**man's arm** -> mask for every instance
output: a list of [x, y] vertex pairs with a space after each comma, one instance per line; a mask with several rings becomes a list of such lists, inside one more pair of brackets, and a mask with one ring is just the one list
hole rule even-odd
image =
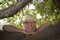
[[12, 25], [4, 25], [3, 27], [3, 31], [10, 32], [23, 32], [24, 30], [23, 29], [19, 29]]
[[46, 28], [50, 26], [51, 25], [53, 24], [49, 21], [47, 21], [43, 24], [38, 28], [37, 27], [37, 31], [41, 31]]

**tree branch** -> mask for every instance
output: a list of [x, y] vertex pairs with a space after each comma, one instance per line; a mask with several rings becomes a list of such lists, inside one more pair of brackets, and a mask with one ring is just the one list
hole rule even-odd
[[17, 4], [12, 5], [6, 9], [5, 9], [1, 11], [0, 12], [0, 19], [6, 18], [14, 16], [17, 12], [23, 9], [26, 5], [32, 1], [33, 0], [22, 0], [22, 1], [15, 3]]
[[60, 0], [53, 0], [54, 4], [60, 9]]

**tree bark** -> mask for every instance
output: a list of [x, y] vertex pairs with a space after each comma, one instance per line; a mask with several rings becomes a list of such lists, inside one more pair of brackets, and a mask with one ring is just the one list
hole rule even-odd
[[33, 0], [22, 0], [22, 1], [15, 3], [17, 4], [12, 5], [6, 9], [0, 11], [0, 19], [7, 18], [14, 16], [17, 12], [23, 9], [26, 5], [32, 1]]

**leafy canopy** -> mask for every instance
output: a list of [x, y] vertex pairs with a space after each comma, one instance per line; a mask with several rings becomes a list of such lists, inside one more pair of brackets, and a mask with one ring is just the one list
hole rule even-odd
[[[37, 27], [38, 27], [43, 24], [45, 21], [48, 21], [48, 20], [52, 22], [53, 25], [56, 22], [60, 20], [60, 12], [59, 9], [56, 7], [52, 0], [34, 0], [30, 3], [25, 8], [23, 8], [24, 9], [18, 12], [15, 16], [8, 18], [3, 19], [7, 21], [7, 23], [9, 23], [16, 26], [16, 27], [18, 27], [18, 28], [23, 28], [22, 26], [23, 26], [22, 21], [23, 19], [27, 14], [31, 14], [36, 17], [36, 19], [39, 20], [37, 21]], [[17, 0], [2, 0], [0, 1], [0, 9], [4, 9], [14, 4], [17, 2]], [[33, 8], [31, 9], [30, 6], [32, 5]], [[34, 8], [34, 9], [33, 9]], [[7, 19], [7, 20], [6, 19]]]

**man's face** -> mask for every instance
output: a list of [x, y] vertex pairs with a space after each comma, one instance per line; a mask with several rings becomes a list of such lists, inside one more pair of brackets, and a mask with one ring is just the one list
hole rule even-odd
[[35, 31], [36, 27], [36, 22], [26, 22], [22, 23], [24, 24], [24, 29], [27, 31], [31, 32]]

